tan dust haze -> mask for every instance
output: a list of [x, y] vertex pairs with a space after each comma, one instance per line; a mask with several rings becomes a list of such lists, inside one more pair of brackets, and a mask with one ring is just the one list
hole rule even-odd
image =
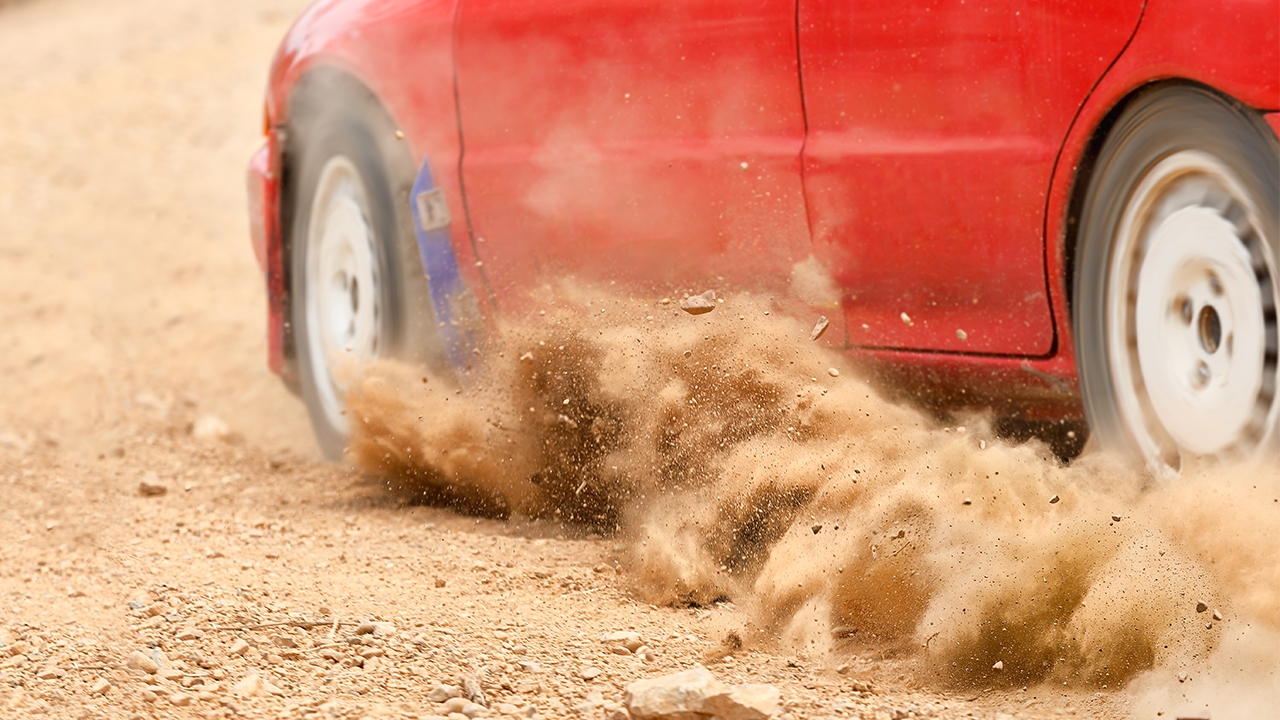
[[625, 538], [636, 593], [654, 603], [705, 604], [726, 598], [751, 609], [754, 623], [739, 633], [746, 643], [791, 648], [836, 663], [853, 653], [915, 657], [943, 685], [980, 687], [1052, 684], [1113, 689], [1132, 681], [1141, 701], [1197, 707], [1226, 693], [1244, 713], [1278, 699], [1275, 637], [1280, 631], [1280, 475], [1274, 468], [1192, 469], [1174, 485], [1156, 486], [1146, 475], [1110, 458], [1087, 454], [1065, 467], [1040, 443], [1009, 445], [977, 417], [948, 423], [880, 398], [843, 356], [808, 340], [810, 327], [772, 312], [767, 298], [731, 294], [707, 315], [689, 316], [672, 302], [630, 299], [567, 285], [543, 292], [528, 320], [505, 328], [460, 389], [452, 383], [391, 362], [375, 367], [349, 394], [355, 429], [350, 455], [361, 468], [386, 475], [394, 489], [433, 502], [457, 502], [481, 513], [550, 516]]

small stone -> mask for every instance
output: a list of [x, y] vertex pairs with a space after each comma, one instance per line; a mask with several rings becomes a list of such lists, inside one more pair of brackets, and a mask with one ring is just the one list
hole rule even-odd
[[426, 697], [432, 702], [441, 703], [461, 696], [461, 690], [458, 686], [440, 683], [435, 686]]
[[647, 645], [639, 648], [635, 651], [635, 655], [645, 662], [652, 662], [656, 657], [656, 653]]
[[183, 672], [173, 667], [165, 667], [160, 670], [158, 676], [166, 680], [176, 682], [182, 679], [183, 675]]
[[972, 505], [972, 499], [968, 498], [963, 499], [963, 505], [967, 506]]
[[1223, 616], [1220, 611], [1215, 609], [1212, 614], [1212, 618], [1216, 621], [1223, 621]]
[[242, 656], [250, 649], [250, 645], [243, 639], [238, 638], [233, 643], [229, 650], [229, 654], [235, 656]]
[[158, 694], [151, 690], [147, 689], [140, 692], [140, 698], [143, 702], [150, 703], [156, 702], [159, 698]]
[[187, 627], [188, 628], [180, 628], [175, 634], [176, 639], [183, 641], [188, 641], [197, 639], [203, 636], [203, 632], [196, 629]]
[[460, 712], [467, 717], [472, 719], [484, 716], [488, 714], [487, 708], [477, 703], [469, 702], [461, 708]]
[[1118, 514], [1113, 514], [1110, 516], [1113, 522], [1117, 522], [1121, 521], [1122, 517]]
[[1176, 676], [1180, 683], [1185, 683], [1189, 678], [1188, 674], [1185, 672], [1179, 672]]
[[152, 497], [161, 496], [167, 493], [168, 488], [160, 482], [157, 476], [153, 473], [146, 473], [140, 482], [138, 488], [139, 494], [144, 497]]
[[435, 578], [434, 584], [436, 588], [443, 588], [447, 586], [447, 581], [443, 578]]
[[1059, 495], [1055, 494], [1049, 499], [1049, 503], [1052, 504], [1056, 504], [1061, 501]]
[[159, 669], [159, 665], [150, 657], [141, 651], [135, 649], [126, 659], [125, 664], [127, 668], [138, 670], [153, 675], [157, 673]]
[[962, 329], [956, 329], [956, 335], [957, 339], [963, 341], [967, 340], [967, 333]]
[[1202, 613], [1208, 610], [1208, 605], [1204, 601], [1200, 600], [1196, 603], [1196, 613]]
[[526, 352], [519, 357], [519, 361], [523, 363], [530, 364], [534, 361], [534, 357], [532, 352]]
[[250, 671], [233, 689], [233, 693], [242, 697], [252, 697], [285, 696], [285, 691], [266, 680], [257, 671]]
[[542, 668], [538, 662], [530, 660], [522, 660], [518, 662], [518, 665], [524, 672], [536, 674], [542, 672]]
[[823, 526], [820, 524], [813, 524], [811, 528], [812, 533], [816, 535], [820, 532]]
[[820, 316], [810, 334], [810, 340], [815, 341], [822, 337], [830, 325], [827, 316]]
[[443, 703], [442, 708], [446, 713], [461, 713], [462, 709], [471, 704], [471, 701], [462, 697], [454, 697], [448, 699]]
[[827, 373], [830, 377], [834, 378], [838, 378], [840, 375], [840, 371], [836, 368], [832, 367], [827, 369]]
[[602, 670], [595, 667], [585, 667], [580, 670], [579, 675], [580, 678], [586, 681], [591, 681], [598, 677], [602, 674]]
[[193, 695], [187, 693], [179, 692], [170, 695], [168, 699], [171, 704], [180, 707], [185, 707], [190, 706], [195, 699]]
[[209, 414], [201, 417], [193, 424], [191, 432], [192, 436], [199, 439], [218, 439], [226, 437], [230, 434], [230, 430], [226, 423], [215, 415]]
[[630, 655], [633, 653], [625, 647], [619, 645], [615, 645], [610, 648], [611, 652], [618, 655]]
[[45, 667], [38, 671], [36, 677], [42, 680], [50, 680], [59, 678], [65, 675], [66, 672], [55, 666], [50, 665]]
[[1003, 661], [997, 661], [992, 667], [992, 669], [999, 671], [1003, 670], [1004, 666]]
[[905, 311], [900, 314], [900, 318], [903, 323], [909, 326], [913, 325], [913, 321], [910, 317]]
[[702, 294], [688, 297], [681, 301], [680, 308], [691, 315], [698, 315], [707, 313], [716, 308], [716, 300], [714, 290], [708, 290]]
[[111, 683], [106, 678], [100, 678], [94, 682], [89, 691], [91, 695], [105, 695], [112, 687]]
[[606, 634], [601, 637], [601, 642], [608, 645], [621, 647], [630, 653], [645, 645], [639, 633], [632, 631], [617, 631]]

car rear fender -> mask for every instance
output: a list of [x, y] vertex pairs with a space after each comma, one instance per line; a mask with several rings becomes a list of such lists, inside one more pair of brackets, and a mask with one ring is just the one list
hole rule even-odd
[[[1094, 157], [1110, 125], [1131, 98], [1161, 82], [1192, 82], [1207, 86], [1263, 113], [1280, 110], [1280, 0], [1149, 0], [1131, 43], [1098, 83], [1082, 107], [1066, 139], [1051, 182], [1046, 215], [1046, 260], [1050, 295], [1058, 328], [1058, 352], [1071, 362], [1061, 367], [1074, 367], [1074, 335], [1071, 329], [1070, 294], [1076, 204], [1088, 183]], [[1276, 128], [1276, 114], [1266, 118]]]

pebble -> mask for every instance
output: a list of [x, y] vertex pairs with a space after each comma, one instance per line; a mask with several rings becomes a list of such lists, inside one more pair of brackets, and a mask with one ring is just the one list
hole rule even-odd
[[167, 486], [161, 483], [158, 478], [154, 473], [146, 473], [140, 482], [138, 488], [139, 495], [146, 497], [153, 497], [165, 495], [168, 490]]
[[595, 667], [585, 667], [579, 671], [579, 677], [584, 680], [590, 681], [598, 677], [602, 674], [602, 670]]
[[828, 375], [833, 378], [837, 378], [841, 375], [837, 368], [832, 367], [827, 370]]
[[441, 703], [451, 699], [460, 697], [462, 691], [459, 687], [452, 685], [440, 683], [435, 686], [430, 692], [427, 697], [431, 702]]
[[1196, 603], [1196, 613], [1202, 613], [1208, 610], [1208, 605], [1204, 601], [1200, 600]]
[[245, 697], [285, 696], [285, 691], [266, 680], [256, 671], [250, 671], [233, 689], [234, 694]]
[[639, 633], [632, 631], [618, 631], [605, 634], [601, 638], [601, 642], [612, 647], [615, 651], [619, 649], [623, 650], [623, 654], [633, 653], [645, 644]]
[[680, 304], [680, 308], [691, 315], [698, 315], [707, 313], [716, 308], [716, 300], [714, 290], [709, 290], [699, 295], [691, 296], [682, 300]]
[[817, 341], [825, 333], [829, 326], [829, 319], [825, 316], [820, 316], [810, 334], [810, 341]]
[[1055, 504], [1059, 502], [1060, 501], [1060, 497], [1056, 494], [1049, 499], [1049, 503], [1051, 504]]
[[152, 675], [158, 672], [159, 666], [153, 659], [141, 651], [135, 649], [126, 659], [125, 664], [127, 668], [138, 670]]
[[179, 692], [169, 696], [169, 702], [174, 705], [180, 707], [190, 706], [195, 699], [193, 695], [186, 693]]
[[193, 437], [203, 439], [218, 439], [226, 437], [230, 434], [230, 430], [226, 423], [215, 415], [209, 414], [201, 417], [193, 424], [191, 432]]
[[1223, 616], [1220, 611], [1214, 609], [1212, 616], [1215, 621], [1219, 621], [1223, 620]]
[[1111, 518], [1113, 522], [1118, 522], [1122, 519], [1121, 515], [1117, 514], [1113, 514], [1112, 513]]
[[999, 671], [1003, 670], [1004, 666], [1003, 661], [997, 661], [992, 667], [992, 669]]
[[237, 639], [232, 645], [228, 652], [230, 655], [237, 656], [243, 656], [250, 648], [249, 644], [243, 639]]
[[100, 678], [90, 687], [90, 695], [104, 695], [111, 689], [112, 685], [106, 678]]
[[471, 701], [462, 697], [455, 696], [444, 701], [442, 705], [443, 710], [448, 713], [462, 712], [464, 708], [471, 704]]
[[55, 666], [50, 665], [43, 668], [37, 673], [36, 678], [44, 680], [49, 680], [56, 679], [65, 675], [66, 672]]

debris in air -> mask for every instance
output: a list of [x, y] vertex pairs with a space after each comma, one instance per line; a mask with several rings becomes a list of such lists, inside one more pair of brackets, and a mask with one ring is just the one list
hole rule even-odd
[[1112, 513], [1111, 518], [1113, 522], [1120, 522], [1122, 518], [1119, 514], [1113, 514]]
[[681, 301], [680, 305], [681, 309], [690, 314], [695, 315], [705, 314], [716, 308], [716, 300], [714, 290], [708, 290], [700, 295], [690, 296]]
[[909, 315], [905, 312], [900, 313], [900, 318], [903, 323], [909, 326], [913, 325], [913, 321]]
[[1196, 606], [1196, 613], [1202, 613], [1208, 610], [1208, 605], [1203, 601], [1197, 601]]
[[816, 524], [811, 527], [812, 533], [816, 535], [820, 532], [822, 528], [822, 524]]
[[1055, 494], [1049, 499], [1049, 503], [1052, 504], [1056, 504], [1061, 501], [1059, 495]]
[[825, 316], [820, 316], [811, 333], [810, 338], [811, 341], [817, 341], [825, 332], [829, 325], [829, 319]]
[[967, 340], [967, 333], [962, 329], [956, 329], [956, 335], [959, 340], [963, 341]]

